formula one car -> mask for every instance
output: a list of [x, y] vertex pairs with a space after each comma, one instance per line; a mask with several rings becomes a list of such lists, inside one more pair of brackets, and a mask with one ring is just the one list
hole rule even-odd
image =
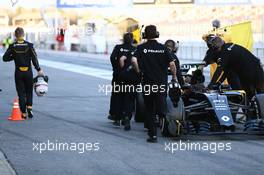
[[[202, 66], [204, 64], [184, 64], [182, 67], [183, 76], [187, 76], [189, 70], [193, 70], [192, 73], [191, 83], [181, 88], [183, 92], [179, 101], [175, 102], [172, 97], [167, 98], [168, 112], [166, 118], [162, 120], [161, 129], [163, 136], [179, 136], [183, 134], [195, 134], [208, 133], [212, 134], [227, 133], [264, 134], [264, 94], [256, 94], [253, 99], [247, 99], [246, 93], [241, 90], [232, 90], [229, 85], [216, 85], [212, 87], [212, 89], [205, 88]], [[246, 121], [249, 115], [255, 119]], [[244, 118], [244, 123], [241, 125], [241, 118]], [[168, 91], [174, 91], [171, 87]], [[196, 70], [192, 69], [196, 66]], [[240, 114], [239, 121], [237, 119]]]
[[[264, 133], [264, 94], [258, 94], [252, 99], [247, 99], [246, 93], [242, 90], [232, 90], [229, 85], [216, 85], [209, 89], [204, 86], [205, 78], [203, 74], [203, 64], [195, 64], [181, 64], [181, 71], [184, 77], [186, 85], [181, 87], [182, 93], [179, 98], [174, 98], [173, 91], [177, 91], [178, 85], [169, 82], [169, 91], [167, 99], [167, 107], [168, 109], [166, 118], [162, 118], [160, 123], [162, 135], [165, 136], [172, 136], [177, 137], [183, 134], [202, 134], [206, 133], [210, 134], [229, 133], [255, 133], [260, 134]], [[144, 121], [143, 117], [145, 112], [142, 94], [138, 94], [137, 99], [135, 121]], [[245, 120], [249, 114], [254, 115], [254, 120]]]

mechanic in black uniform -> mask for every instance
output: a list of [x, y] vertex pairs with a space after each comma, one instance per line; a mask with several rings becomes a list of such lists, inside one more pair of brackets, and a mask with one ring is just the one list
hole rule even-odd
[[[148, 27], [147, 25], [143, 34], [143, 39], [147, 39], [146, 42], [138, 46], [132, 57], [132, 64], [134, 68], [139, 74], [140, 71], [143, 77], [142, 82], [144, 98], [144, 102], [146, 107], [147, 115], [146, 114], [148, 133], [149, 137], [146, 142], [157, 143], [157, 126], [155, 123], [156, 119], [156, 115], [158, 112], [159, 116], [165, 117], [166, 113], [166, 102], [167, 90], [168, 78], [167, 74], [169, 65], [172, 73], [172, 81], [177, 81], [176, 72], [176, 67], [174, 61], [166, 47], [154, 39], [160, 37], [155, 25], [149, 25]], [[149, 87], [148, 89], [145, 87]]]
[[[212, 42], [216, 36], [217, 35], [211, 34], [207, 35], [205, 35], [203, 36], [203, 40], [206, 42], [208, 49], [206, 53], [205, 57], [203, 61], [204, 61], [206, 65], [205, 66], [216, 63], [220, 53], [218, 52], [216, 52], [216, 48], [213, 46]], [[241, 86], [239, 78], [233, 71], [229, 70], [224, 72], [221, 77], [218, 81], [219, 82], [218, 85], [224, 81], [226, 79], [227, 79], [229, 84], [233, 90], [241, 90], [242, 87]], [[209, 86], [211, 89], [213, 85], [213, 83], [210, 83]]]
[[123, 89], [120, 93], [119, 103], [120, 107], [120, 115], [119, 115], [125, 130], [130, 130], [130, 120], [132, 116], [132, 112], [134, 111], [135, 103], [135, 87], [140, 81], [140, 79], [138, 75], [132, 67], [131, 62], [132, 55], [131, 53], [135, 51], [136, 47], [135, 48], [132, 44], [134, 39], [133, 38], [133, 34], [131, 33], [126, 33], [124, 36], [124, 41], [127, 45], [127, 50], [130, 52], [126, 52], [124, 55], [117, 59], [119, 64], [118, 68], [119, 70], [119, 80], [124, 88]]
[[[122, 82], [120, 80], [120, 72], [121, 70], [119, 65], [119, 61], [122, 56], [129, 57], [130, 54], [131, 56], [131, 52], [134, 51], [135, 47], [131, 44], [131, 35], [127, 33], [123, 35], [123, 44], [117, 45], [115, 46], [113, 51], [110, 57], [111, 65], [112, 63], [113, 72], [112, 87], [115, 88], [115, 86], [122, 86]], [[120, 96], [120, 92], [115, 92], [113, 88], [110, 103], [110, 110], [109, 112], [110, 114], [108, 118], [112, 120], [114, 120], [114, 125], [120, 126], [120, 122], [121, 118], [120, 113], [121, 115]]]
[[170, 53], [171, 56], [174, 60], [176, 67], [177, 73], [176, 73], [177, 75], [177, 79], [181, 87], [184, 85], [184, 81], [181, 73], [180, 66], [180, 62], [176, 54], [178, 49], [178, 48], [175, 41], [174, 41], [170, 39], [166, 41], [165, 44], [166, 47]]
[[[118, 93], [116, 93], [113, 91], [112, 91], [110, 99], [110, 108], [108, 118], [110, 120], [115, 120], [115, 119], [118, 114]], [[112, 81], [111, 83], [113, 88], [115, 83], [116, 85], [118, 77], [118, 73], [117, 68], [118, 64], [116, 56], [117, 54], [119, 45], [116, 45], [110, 57], [110, 60], [112, 67], [113, 72], [112, 77]]]
[[[203, 36], [203, 38], [206, 42], [208, 47], [208, 49], [206, 53], [205, 57], [203, 61], [205, 62], [206, 66], [210, 64], [216, 63], [217, 62], [217, 58], [219, 58], [219, 56], [220, 52], [215, 51], [217, 50], [216, 46], [213, 46], [212, 42], [216, 36], [212, 34], [209, 35], [205, 36]], [[227, 79], [229, 84], [233, 90], [240, 90], [242, 89], [241, 84], [239, 78], [237, 74], [231, 70], [223, 72], [223, 73], [221, 77], [218, 81], [218, 85], [224, 81], [226, 79]], [[213, 82], [209, 84], [209, 87], [213, 86], [214, 83]]]
[[237, 89], [243, 89], [247, 94], [249, 100], [257, 93], [264, 93], [264, 72], [260, 60], [256, 57], [249, 51], [245, 48], [239, 45], [231, 43], [225, 43], [220, 37], [216, 36], [211, 39], [212, 49], [210, 58], [207, 54], [205, 60], [206, 64], [217, 63], [217, 68], [213, 76], [210, 84], [219, 84], [223, 82], [225, 78], [235, 77], [234, 79], [228, 79], [229, 84], [234, 84], [242, 88], [237, 87]]
[[33, 117], [32, 109], [33, 99], [32, 93], [33, 91], [33, 75], [31, 65], [32, 62], [37, 72], [38, 70], [38, 75], [43, 75], [43, 72], [40, 67], [38, 61], [37, 56], [32, 43], [28, 42], [23, 39], [24, 35], [24, 29], [19, 27], [15, 29], [15, 33], [16, 41], [12, 44], [9, 47], [3, 56], [3, 61], [6, 62], [14, 60], [15, 64], [15, 80], [16, 88], [19, 99], [20, 111], [21, 109], [22, 114], [22, 118], [26, 119], [27, 117], [26, 112], [28, 112], [28, 117], [31, 118]]

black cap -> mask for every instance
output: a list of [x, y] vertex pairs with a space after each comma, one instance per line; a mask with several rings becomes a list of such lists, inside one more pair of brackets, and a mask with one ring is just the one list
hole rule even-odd
[[123, 36], [123, 42], [126, 44], [132, 44], [134, 39], [133, 36], [133, 34], [129, 32], [127, 34], [126, 32]]
[[217, 19], [216, 19], [212, 21], [212, 25], [213, 27], [218, 29], [218, 27], [219, 29], [221, 24], [220, 21]]
[[152, 39], [160, 37], [159, 36], [159, 31], [158, 33], [157, 29], [155, 25], [149, 25], [145, 27], [145, 31], [143, 35], [143, 39]]

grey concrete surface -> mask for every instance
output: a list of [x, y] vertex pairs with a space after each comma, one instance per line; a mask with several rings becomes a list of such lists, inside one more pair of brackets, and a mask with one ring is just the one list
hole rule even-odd
[[[20, 175], [113, 175], [119, 174], [134, 175], [151, 175], [162, 174], [173, 175], [177, 174], [188, 175], [202, 174], [207, 175], [217, 175], [221, 174], [230, 175], [236, 174], [245, 175], [251, 174], [258, 175], [263, 175], [264, 149], [263, 136], [201, 136], [197, 137], [191, 136], [185, 137], [180, 140], [159, 137], [159, 142], [156, 144], [150, 144], [145, 141], [147, 137], [142, 124], [132, 122], [132, 130], [127, 132], [120, 128], [113, 127], [111, 123], [107, 118], [109, 107], [109, 96], [98, 92], [98, 88], [99, 84], [110, 84], [110, 81], [90, 76], [70, 72], [47, 67], [43, 67], [44, 71], [50, 78], [48, 95], [41, 98], [34, 96], [34, 119], [21, 122], [13, 122], [6, 120], [10, 114], [13, 100], [16, 95], [13, 78], [13, 74], [14, 67], [12, 63], [1, 63], [0, 68], [1, 72], [0, 77], [0, 87], [3, 91], [0, 94], [0, 148], [5, 154], [15, 170]], [[83, 153], [79, 151], [54, 150], [38, 151], [34, 149], [34, 145], [44, 143], [48, 144], [48, 142], [74, 144], [79, 143], [98, 143], [99, 150], [92, 149]], [[215, 153], [210, 153], [213, 151], [199, 150], [179, 150], [169, 151], [165, 145], [178, 145], [181, 143], [195, 143], [212, 145], [217, 144], [230, 144], [231, 150], [219, 150]], [[86, 62], [80, 58], [70, 57], [59, 57], [55, 55], [44, 57], [46, 55], [38, 54], [42, 59], [46, 59], [93, 67], [111, 69], [108, 60], [101, 62], [93, 58]]]
[[16, 175], [16, 173], [12, 167], [9, 163], [8, 161], [2, 152], [0, 150], [0, 174], [3, 175]]

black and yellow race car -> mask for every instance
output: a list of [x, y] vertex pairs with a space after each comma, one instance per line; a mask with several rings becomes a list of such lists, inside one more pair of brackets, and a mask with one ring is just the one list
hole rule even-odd
[[[181, 71], [187, 84], [181, 87], [181, 93], [180, 98], [174, 98], [172, 92], [180, 86], [170, 83], [169, 86], [167, 101], [167, 107], [168, 109], [166, 118], [162, 118], [160, 123], [162, 135], [167, 136], [172, 136], [177, 137], [183, 134], [229, 134], [233, 133], [246, 134], [264, 134], [264, 94], [257, 94], [251, 99], [247, 99], [246, 93], [242, 90], [232, 90], [229, 85], [217, 85], [213, 86], [209, 89], [204, 85], [203, 64], [190, 64], [181, 64]], [[136, 109], [136, 113], [135, 117], [136, 121], [144, 121], [144, 108], [143, 97], [139, 94], [137, 98]], [[254, 120], [247, 120], [249, 112], [254, 115]]]

